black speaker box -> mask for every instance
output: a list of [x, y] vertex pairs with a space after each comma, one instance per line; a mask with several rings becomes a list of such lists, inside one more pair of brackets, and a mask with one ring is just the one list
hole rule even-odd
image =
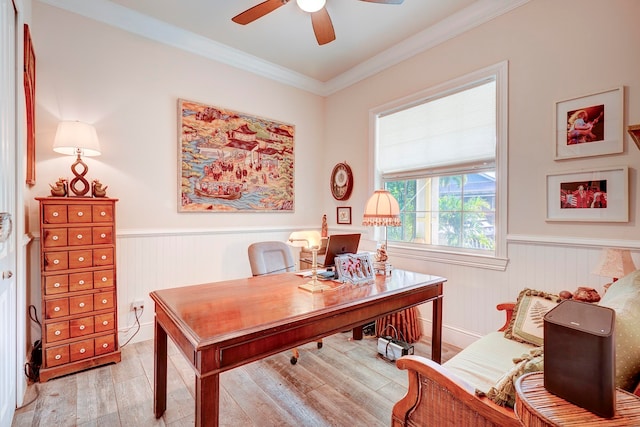
[[615, 415], [616, 396], [615, 379], [615, 345], [614, 340], [615, 310], [588, 303], [571, 300], [565, 300], [544, 315], [544, 386], [550, 392], [601, 417], [609, 418]]

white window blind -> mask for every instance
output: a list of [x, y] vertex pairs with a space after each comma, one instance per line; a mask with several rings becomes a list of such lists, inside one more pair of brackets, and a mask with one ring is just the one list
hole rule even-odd
[[453, 165], [478, 164], [495, 161], [496, 152], [496, 86], [495, 79], [477, 86], [435, 99], [428, 99], [417, 105], [378, 118], [378, 166], [381, 173], [385, 175], [397, 172], [421, 171]]

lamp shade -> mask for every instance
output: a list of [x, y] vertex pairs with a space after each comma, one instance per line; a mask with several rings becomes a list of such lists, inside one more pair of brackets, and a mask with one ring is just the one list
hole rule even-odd
[[[319, 231], [297, 231], [291, 233], [288, 240], [291, 242], [292, 246], [301, 246], [311, 248], [320, 246], [321, 238]], [[300, 245], [299, 243], [304, 243], [304, 245]]]
[[53, 150], [58, 153], [68, 155], [77, 155], [79, 149], [81, 155], [88, 156], [97, 156], [101, 154], [101, 151], [95, 127], [89, 124], [77, 121], [63, 121], [58, 124], [53, 146]]
[[362, 224], [362, 225], [369, 226], [401, 226], [400, 211], [398, 202], [389, 191], [382, 189], [376, 190], [366, 203]]
[[592, 273], [601, 276], [615, 278], [620, 278], [636, 270], [636, 267], [632, 258], [629, 250], [621, 249], [607, 248], [602, 253], [600, 261], [593, 270]]
[[326, 0], [297, 0], [298, 5], [303, 11], [313, 13], [311, 12], [316, 12], [323, 8], [326, 2]]

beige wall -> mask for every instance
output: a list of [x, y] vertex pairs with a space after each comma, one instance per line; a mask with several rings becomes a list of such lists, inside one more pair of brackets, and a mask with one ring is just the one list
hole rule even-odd
[[[354, 218], [361, 218], [363, 206], [371, 188], [366, 186], [371, 168], [367, 154], [369, 150], [369, 110], [375, 107], [504, 60], [509, 62], [509, 154], [508, 233], [514, 234], [620, 239], [638, 239], [637, 213], [639, 209], [637, 167], [640, 163], [640, 151], [625, 131], [625, 153], [615, 155], [559, 161], [554, 161], [553, 115], [555, 102], [625, 86], [626, 124], [640, 123], [640, 30], [636, 20], [640, 13], [640, 2], [632, 0], [577, 0], [573, 1], [533, 0], [528, 3], [477, 28], [329, 97], [327, 101], [326, 142], [332, 154], [326, 159], [325, 172], [334, 162], [345, 159], [353, 165], [357, 186], [353, 194]], [[612, 166], [625, 165], [630, 166], [630, 222], [623, 224], [589, 223], [583, 224], [545, 223], [546, 201], [545, 177], [547, 173]], [[331, 203], [330, 196], [324, 202]]]
[[[638, 228], [637, 168], [640, 152], [626, 135], [624, 154], [555, 162], [553, 158], [553, 105], [557, 101], [625, 85], [626, 123], [640, 123], [640, 59], [638, 55], [640, 3], [634, 0], [532, 0], [524, 6], [344, 90], [324, 98], [179, 50], [34, 1], [32, 33], [38, 59], [37, 117], [38, 183], [28, 197], [48, 195], [48, 184], [68, 172], [73, 159], [55, 154], [50, 150], [58, 120], [75, 118], [96, 124], [104, 154], [87, 160], [91, 175], [109, 186], [109, 196], [118, 197], [118, 317], [121, 330], [133, 322], [128, 307], [134, 299], [145, 298], [147, 308], [142, 318], [142, 332], [135, 340], [152, 337], [153, 311], [148, 295], [151, 290], [250, 275], [245, 247], [253, 240], [285, 240], [292, 228], [318, 226], [322, 212], [328, 215], [330, 231], [368, 231], [360, 225], [362, 208], [373, 187], [370, 174], [369, 110], [378, 106], [498, 62], [509, 60], [509, 262], [505, 272], [390, 255], [394, 266], [445, 276], [444, 339], [460, 346], [500, 325], [500, 316], [492, 310], [497, 302], [514, 299], [524, 286], [554, 291], [586, 285], [600, 288], [607, 280], [590, 274], [590, 268], [597, 260], [602, 246], [632, 247], [638, 266], [640, 243]], [[296, 212], [291, 214], [177, 214], [177, 98], [191, 99], [296, 124]], [[630, 168], [630, 223], [618, 224], [550, 224], [545, 222], [545, 173], [627, 164]], [[347, 161], [353, 168], [356, 184], [350, 200], [338, 203], [331, 197], [328, 186], [331, 169], [339, 161]], [[39, 307], [38, 242], [31, 246], [30, 302]], [[353, 226], [335, 227], [335, 206], [352, 206]], [[36, 204], [31, 201], [31, 231], [37, 231]], [[425, 327], [429, 326], [429, 306], [421, 307]], [[373, 241], [365, 239], [360, 248], [370, 249]]]

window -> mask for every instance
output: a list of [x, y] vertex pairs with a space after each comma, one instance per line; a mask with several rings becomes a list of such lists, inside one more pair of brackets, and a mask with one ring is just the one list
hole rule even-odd
[[[506, 250], [506, 104], [507, 64], [503, 63], [463, 77], [380, 108], [372, 113], [375, 126], [376, 180], [396, 197], [401, 208], [402, 226], [387, 229], [389, 243], [399, 250], [409, 250], [433, 253], [439, 252], [439, 261], [448, 258], [457, 262], [479, 263], [473, 257], [504, 259]], [[489, 261], [489, 267], [501, 268], [503, 262]]]

